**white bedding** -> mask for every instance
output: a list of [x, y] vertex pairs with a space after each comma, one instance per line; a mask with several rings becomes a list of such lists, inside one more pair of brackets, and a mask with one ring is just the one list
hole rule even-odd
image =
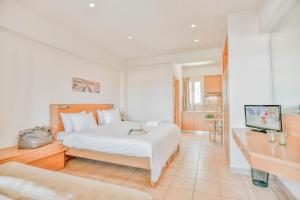
[[[70, 134], [66, 134], [63, 138], [63, 145], [79, 149], [84, 149], [124, 155], [142, 157], [149, 157], [151, 166], [151, 181], [156, 182], [160, 175], [162, 170], [171, 154], [175, 151], [180, 142], [180, 131], [179, 127], [173, 124], [169, 124], [165, 123], [158, 127], [147, 127], [146, 125], [133, 122], [122, 122], [118, 123], [100, 126], [96, 129], [92, 129], [84, 131], [76, 132]], [[148, 133], [144, 134], [139, 132], [134, 132], [128, 135], [130, 129], [139, 129], [141, 126]]]

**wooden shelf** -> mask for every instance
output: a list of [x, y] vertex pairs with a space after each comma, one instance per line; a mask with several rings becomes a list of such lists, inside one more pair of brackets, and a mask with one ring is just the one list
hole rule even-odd
[[296, 181], [300, 181], [300, 138], [293, 136], [289, 136], [287, 142], [287, 146], [281, 146], [276, 143], [269, 143], [268, 139], [266, 134], [255, 132], [248, 129], [233, 129], [233, 137], [237, 144], [248, 161], [252, 167], [280, 176], [288, 178]]

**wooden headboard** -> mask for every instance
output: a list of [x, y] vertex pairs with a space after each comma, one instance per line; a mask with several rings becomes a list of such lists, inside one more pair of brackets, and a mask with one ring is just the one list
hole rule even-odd
[[64, 129], [61, 117], [60, 118], [60, 113], [73, 113], [85, 111], [88, 112], [92, 112], [96, 120], [98, 121], [97, 112], [95, 111], [100, 110], [108, 110], [113, 108], [113, 104], [51, 104], [50, 107], [50, 117], [49, 115], [50, 122], [50, 126], [52, 133], [55, 138], [56, 134], [61, 131], [64, 131]]

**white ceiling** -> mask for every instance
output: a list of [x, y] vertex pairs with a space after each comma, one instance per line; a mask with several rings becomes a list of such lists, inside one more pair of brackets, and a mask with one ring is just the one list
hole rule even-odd
[[[221, 47], [226, 31], [226, 15], [233, 12], [236, 12], [256, 7], [259, 0], [17, 0], [46, 18], [78, 32], [83, 35], [87, 36], [98, 44], [124, 58], [140, 57], [187, 51], [188, 50], [196, 50], [208, 48]], [[90, 8], [88, 4], [91, 2], [96, 4], [96, 8]], [[198, 26], [194, 29], [190, 28], [190, 24], [195, 24]], [[135, 39], [129, 40], [128, 35], [132, 35]], [[197, 37], [200, 41], [197, 43], [193, 42]]]

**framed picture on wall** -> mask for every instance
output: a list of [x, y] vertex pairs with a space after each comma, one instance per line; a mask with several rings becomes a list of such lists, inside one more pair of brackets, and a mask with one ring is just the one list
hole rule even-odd
[[94, 93], [100, 93], [100, 84], [99, 82], [87, 80], [79, 78], [74, 77], [72, 80], [72, 87], [73, 91], [83, 92]]

